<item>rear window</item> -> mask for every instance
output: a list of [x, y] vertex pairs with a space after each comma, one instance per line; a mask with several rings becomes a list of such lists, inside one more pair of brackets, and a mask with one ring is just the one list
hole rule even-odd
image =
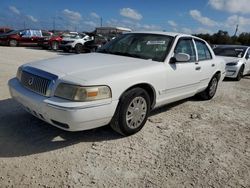
[[195, 40], [196, 48], [197, 46], [198, 59], [199, 61], [212, 59], [212, 55], [211, 55], [210, 51], [205, 43], [205, 42], [197, 40]]
[[243, 47], [218, 47], [214, 49], [214, 50], [215, 55], [221, 56], [236, 57], [242, 58], [244, 55], [247, 48]]

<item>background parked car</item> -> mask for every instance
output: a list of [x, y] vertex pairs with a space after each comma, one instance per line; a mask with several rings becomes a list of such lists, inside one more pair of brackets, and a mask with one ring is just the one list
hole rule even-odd
[[39, 39], [38, 43], [38, 47], [39, 46], [45, 49], [50, 49], [55, 50], [55, 51], [59, 49], [59, 45], [60, 45], [62, 40], [64, 39], [62, 38], [68, 38], [66, 37], [74, 36], [78, 34], [77, 32], [59, 32], [57, 33], [56, 33], [49, 37], [46, 37]]
[[94, 40], [94, 37], [92, 36], [86, 35], [85, 33], [81, 33], [77, 35], [72, 35], [68, 37], [64, 37], [59, 46], [59, 49], [61, 49], [66, 52], [70, 52], [68, 51], [73, 50], [77, 53], [79, 53], [83, 52], [83, 46], [85, 43], [85, 42]]
[[213, 49], [216, 55], [218, 56], [222, 56], [226, 62], [226, 77], [233, 78], [234, 78], [239, 81], [244, 75], [249, 74], [250, 74], [250, 49], [248, 46], [244, 46], [220, 45]]
[[18, 30], [7, 33], [0, 35], [0, 43], [3, 44], [11, 46], [17, 46], [23, 44], [37, 44], [39, 39], [43, 37], [42, 32], [41, 30], [35, 30], [27, 29], [25, 30]]
[[105, 37], [101, 35], [94, 35], [96, 34], [92, 35], [94, 38], [94, 40], [89, 41], [85, 42], [85, 44], [83, 46], [83, 51], [88, 52], [92, 52], [97, 50], [97, 49], [101, 47], [108, 42], [108, 39]]

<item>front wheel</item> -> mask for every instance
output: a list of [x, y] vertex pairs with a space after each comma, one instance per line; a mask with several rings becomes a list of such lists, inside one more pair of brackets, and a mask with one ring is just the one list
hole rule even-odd
[[141, 130], [143, 126], [144, 126], [147, 120], [149, 111], [150, 111], [150, 98], [148, 94], [144, 89], [140, 88], [135, 88], [126, 92], [122, 97], [120, 101], [110, 125], [115, 131], [125, 136], [128, 136], [136, 133]]
[[244, 67], [242, 65], [241, 67], [236, 78], [237, 81], [240, 81], [243, 76], [244, 71]]
[[80, 54], [83, 50], [82, 45], [80, 44], [76, 44], [75, 48], [75, 52], [78, 54]]
[[16, 47], [18, 44], [17, 40], [13, 39], [12, 38], [9, 42], [9, 46], [14, 47]]
[[51, 44], [51, 49], [55, 51], [57, 51], [59, 48], [59, 43], [57, 41], [53, 41]]
[[201, 93], [200, 92], [200, 97], [205, 100], [209, 100], [213, 98], [217, 90], [217, 88], [219, 80], [218, 76], [215, 75], [211, 80], [209, 83], [207, 88]]

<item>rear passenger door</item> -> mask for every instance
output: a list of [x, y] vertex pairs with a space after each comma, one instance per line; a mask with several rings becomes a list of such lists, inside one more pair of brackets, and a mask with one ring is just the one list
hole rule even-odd
[[198, 60], [197, 62], [196, 71], [198, 71], [200, 76], [200, 83], [199, 90], [206, 88], [214, 73], [216, 68], [216, 66], [211, 53], [207, 45], [204, 41], [196, 39], [194, 39], [197, 51]]

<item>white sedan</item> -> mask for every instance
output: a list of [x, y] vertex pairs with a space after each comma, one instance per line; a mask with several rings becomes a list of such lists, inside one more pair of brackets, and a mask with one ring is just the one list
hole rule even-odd
[[169, 103], [193, 96], [197, 94], [205, 100], [211, 99], [215, 95], [217, 87], [219, 81], [223, 80], [225, 73], [225, 64], [221, 58], [216, 58], [212, 50], [207, 43], [203, 40], [193, 36], [175, 33], [159, 32], [136, 32], [122, 35], [104, 46], [97, 53], [83, 54], [71, 56], [67, 56], [25, 64], [18, 69], [16, 78], [10, 79], [9, 84], [10, 92], [13, 98], [21, 104], [29, 112], [39, 118], [59, 128], [70, 131], [76, 131], [90, 129], [110, 124], [113, 129], [123, 135], [130, 135], [136, 133], [143, 127], [147, 120], [150, 111], [153, 109]]
[[215, 54], [218, 56], [222, 57], [226, 62], [226, 76], [224, 76], [230, 78], [234, 78], [239, 81], [240, 81], [242, 77], [248, 74], [250, 74], [250, 48], [246, 46], [232, 45], [222, 45], [224, 46], [219, 46], [215, 48], [214, 49]]

